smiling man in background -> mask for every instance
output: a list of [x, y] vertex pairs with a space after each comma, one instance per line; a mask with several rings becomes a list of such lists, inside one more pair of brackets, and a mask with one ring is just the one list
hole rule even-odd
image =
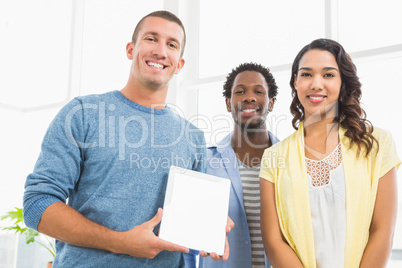
[[226, 102], [227, 111], [231, 113], [235, 124], [233, 132], [226, 137], [216, 145], [208, 148], [208, 153], [207, 173], [220, 177], [227, 178], [232, 182], [229, 205], [229, 216], [237, 226], [228, 236], [231, 254], [226, 262], [220, 261], [214, 262], [206, 258], [200, 258], [200, 268], [226, 268], [271, 267], [266, 257], [265, 257], [260, 228], [260, 206], [259, 173], [261, 158], [265, 149], [279, 141], [267, 128], [266, 121], [268, 113], [272, 111], [277, 93], [277, 85], [269, 69], [254, 63], [244, 63], [235, 68], [227, 77], [223, 92]]

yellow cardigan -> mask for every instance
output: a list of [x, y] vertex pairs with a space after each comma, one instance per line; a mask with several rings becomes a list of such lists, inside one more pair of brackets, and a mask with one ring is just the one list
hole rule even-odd
[[[276, 206], [281, 230], [289, 245], [294, 250], [304, 267], [312, 268], [316, 266], [316, 261], [310, 208], [308, 180], [305, 159], [303, 123], [301, 123], [298, 130], [293, 134], [281, 142], [265, 150], [263, 157], [260, 177], [275, 183], [275, 192]], [[379, 150], [377, 155], [377, 147], [375, 143], [373, 149], [367, 157], [362, 156], [356, 157], [357, 148], [356, 144], [349, 148], [350, 142], [349, 138], [344, 135], [345, 129], [340, 128], [339, 133], [345, 177], [346, 191], [346, 238], [344, 267], [359, 267], [360, 262], [369, 237], [369, 229], [372, 217], [379, 179], [395, 166], [399, 167], [401, 162], [397, 155], [396, 148], [391, 135], [382, 129], [375, 128], [373, 134], [379, 143]]]

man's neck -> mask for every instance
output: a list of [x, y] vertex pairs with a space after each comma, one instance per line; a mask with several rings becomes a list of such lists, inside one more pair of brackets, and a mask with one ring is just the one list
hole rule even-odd
[[143, 106], [152, 108], [157, 109], [162, 109], [166, 107], [166, 99], [168, 87], [157, 89], [150, 89], [141, 85], [131, 83], [127, 83], [125, 87], [120, 91], [125, 97], [134, 102]]
[[264, 150], [272, 145], [266, 127], [262, 127], [258, 129], [242, 129], [236, 125], [234, 131], [231, 143], [234, 150], [238, 159], [242, 162], [248, 166], [254, 166], [260, 164], [260, 163]]

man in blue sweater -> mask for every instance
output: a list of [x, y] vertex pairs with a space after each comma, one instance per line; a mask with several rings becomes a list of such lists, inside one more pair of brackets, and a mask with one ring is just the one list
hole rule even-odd
[[261, 158], [265, 149], [279, 141], [267, 128], [266, 120], [268, 113], [272, 111], [277, 93], [277, 85], [269, 69], [254, 63], [244, 63], [235, 68], [228, 76], [223, 88], [223, 95], [226, 101], [227, 111], [231, 113], [235, 124], [233, 132], [215, 145], [208, 148], [207, 173], [217, 176], [230, 179], [232, 183], [231, 187], [229, 206], [229, 216], [236, 224], [236, 228], [232, 230], [228, 236], [231, 254], [226, 262], [220, 261], [214, 262], [206, 258], [200, 258], [200, 268], [242, 268], [271, 267], [266, 257], [265, 257], [260, 228], [260, 206], [259, 173]]
[[[54, 267], [184, 267], [183, 252], [187, 253], [189, 249], [160, 239], [156, 235], [161, 218], [169, 167], [173, 165], [201, 172], [205, 172], [205, 142], [203, 133], [194, 126], [171, 110], [165, 103], [169, 83], [174, 74], [178, 74], [184, 65], [183, 54], [186, 39], [183, 25], [175, 15], [166, 11], [156, 11], [146, 16], [137, 24], [131, 42], [126, 45], [127, 58], [132, 61], [128, 82], [122, 90], [76, 98], [63, 107], [52, 122], [44, 138], [40, 155], [33, 172], [27, 177], [24, 196], [24, 218], [26, 225], [57, 239], [56, 246], [57, 254], [54, 260]], [[216, 260], [221, 258], [215, 254], [210, 255]], [[223, 258], [228, 259], [227, 250]]]

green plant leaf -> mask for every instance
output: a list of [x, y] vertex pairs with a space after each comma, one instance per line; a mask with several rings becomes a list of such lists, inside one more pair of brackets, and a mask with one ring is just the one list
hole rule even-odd
[[15, 211], [11, 211], [7, 212], [7, 214], [1, 217], [1, 221], [2, 220], [9, 218], [11, 220], [15, 220], [15, 224], [17, 224], [21, 222], [23, 222], [23, 212], [22, 208], [19, 208], [15, 207]]
[[26, 240], [26, 244], [27, 244], [35, 242], [35, 237], [40, 235], [39, 234], [37, 231], [36, 231], [32, 229], [28, 228], [26, 232], [25, 231]]
[[19, 233], [23, 234], [27, 229], [28, 228], [22, 228], [18, 225], [14, 226], [1, 228], [3, 229], [1, 230], [8, 230], [16, 232], [14, 233]]
[[[1, 216], [0, 220], [8, 219], [14, 222], [11, 226], [0, 228], [0, 230], [6, 230], [13, 231], [16, 233], [24, 234], [26, 239], [26, 244], [34, 243], [35, 242], [48, 250], [52, 254], [53, 258], [55, 255], [54, 240], [49, 239], [46, 235], [41, 234], [35, 230], [29, 228], [24, 224], [23, 215], [23, 209], [15, 207], [15, 210], [9, 211], [5, 216]], [[43, 236], [48, 242], [44, 244], [39, 241], [40, 239], [35, 240], [38, 236]]]

